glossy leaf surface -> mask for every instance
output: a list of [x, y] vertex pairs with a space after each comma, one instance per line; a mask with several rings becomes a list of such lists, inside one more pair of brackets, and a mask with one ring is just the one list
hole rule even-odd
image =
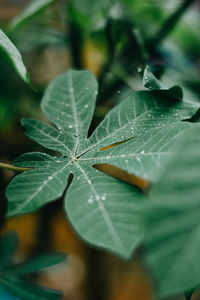
[[[69, 71], [53, 81], [47, 89], [42, 102], [42, 110], [57, 128], [36, 120], [22, 120], [26, 135], [43, 146], [60, 153], [59, 157], [53, 157], [39, 153], [31, 153], [20, 156], [15, 163], [19, 166], [35, 168], [15, 177], [11, 182], [7, 190], [7, 195], [9, 202], [9, 215], [32, 212], [48, 202], [54, 200], [62, 195], [67, 185], [68, 177], [70, 173], [74, 175], [73, 181], [65, 197], [65, 208], [69, 218], [77, 232], [87, 241], [96, 245], [112, 251], [124, 257], [128, 257], [141, 241], [143, 236], [143, 228], [140, 212], [141, 206], [145, 203], [144, 196], [139, 189], [135, 187], [108, 176], [94, 169], [92, 165], [104, 163], [111, 164], [145, 179], [152, 181], [156, 180], [162, 166], [171, 154], [172, 146], [180, 134], [193, 125], [188, 122], [181, 122], [182, 120], [191, 118], [200, 105], [181, 101], [170, 97], [164, 90], [162, 94], [152, 91], [144, 91], [133, 93], [111, 111], [107, 115], [91, 136], [87, 137], [94, 110], [97, 93], [97, 82], [91, 73], [87, 71]], [[114, 144], [116, 147], [107, 147]]]
[[200, 203], [199, 199], [200, 191], [200, 126], [196, 124], [196, 127], [186, 130], [181, 139], [173, 157], [167, 165], [160, 179], [153, 188], [150, 195], [151, 201], [149, 204], [148, 217], [148, 223], [146, 237], [146, 259], [155, 277], [156, 281], [157, 292], [159, 296], [164, 297], [184, 292], [199, 285], [200, 281], [200, 268], [199, 263], [200, 259], [200, 255], [199, 251], [200, 245], [199, 237], [200, 233], [200, 223], [199, 219], [200, 209]]
[[30, 83], [29, 75], [22, 60], [21, 54], [20, 54], [18, 50], [6, 35], [0, 28], [0, 55], [2, 54], [8, 62], [16, 71], [19, 75], [25, 82]]

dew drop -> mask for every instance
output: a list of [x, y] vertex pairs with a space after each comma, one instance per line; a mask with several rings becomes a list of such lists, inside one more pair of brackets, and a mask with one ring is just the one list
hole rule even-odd
[[86, 104], [85, 103], [84, 108], [88, 108], [88, 104]]
[[137, 67], [137, 71], [140, 72], [142, 71], [141, 67]]
[[163, 116], [165, 115], [161, 114], [161, 118], [165, 117]]
[[127, 155], [124, 154], [120, 155], [120, 157], [125, 158], [126, 156]]
[[112, 156], [109, 155], [105, 157], [107, 158], [105, 159], [108, 159]]
[[131, 130], [134, 130], [134, 127], [131, 127]]
[[125, 163], [128, 164], [128, 160], [125, 160]]
[[92, 197], [88, 199], [88, 203], [91, 204], [93, 203], [93, 201]]
[[122, 92], [119, 90], [118, 89], [117, 94], [120, 94]]
[[100, 196], [98, 195], [96, 195], [95, 198], [97, 201], [100, 200]]
[[98, 91], [95, 91], [94, 94], [97, 95], [98, 93]]
[[48, 178], [50, 181], [53, 177], [54, 176], [49, 176]]
[[75, 91], [73, 90], [75, 89], [71, 88], [69, 89], [70, 93], [73, 93]]
[[121, 138], [124, 138], [124, 136], [121, 136]]
[[144, 150], [143, 151], [142, 149], [141, 154], [144, 154]]
[[148, 117], [152, 117], [152, 115], [150, 114], [148, 114]]
[[139, 162], [141, 162], [141, 161], [140, 157], [136, 156], [136, 160]]
[[71, 125], [68, 126], [70, 129], [74, 127]]
[[102, 195], [101, 198], [102, 202], [103, 201], [106, 199], [106, 195]]

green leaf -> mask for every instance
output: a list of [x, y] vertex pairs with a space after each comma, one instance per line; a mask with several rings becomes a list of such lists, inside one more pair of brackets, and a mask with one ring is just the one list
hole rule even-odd
[[143, 85], [147, 88], [151, 90], [156, 90], [165, 91], [169, 96], [181, 99], [183, 98], [183, 94], [182, 89], [178, 86], [174, 86], [170, 88], [166, 87], [163, 83], [156, 78], [152, 72], [150, 66], [146, 66], [143, 76]]
[[13, 277], [3, 277], [5, 278], [0, 278], [0, 284], [5, 288], [14, 294], [21, 299], [26, 300], [48, 300], [61, 299], [63, 295], [62, 292], [47, 288], [42, 287], [37, 285], [28, 283], [17, 278]]
[[3, 236], [0, 241], [0, 270], [1, 270], [6, 267], [6, 266], [10, 261], [18, 246], [18, 238], [16, 234], [14, 233], [10, 233]]
[[105, 118], [90, 137], [87, 137], [95, 106], [97, 91], [97, 82], [91, 73], [87, 71], [76, 71], [72, 70], [56, 78], [47, 89], [42, 102], [42, 108], [45, 114], [57, 128], [46, 125], [39, 121], [30, 120], [22, 121], [26, 134], [35, 141], [48, 148], [58, 151], [61, 155], [56, 157], [42, 159], [41, 154], [28, 154], [20, 157], [17, 161], [20, 165], [35, 168], [16, 176], [8, 186], [7, 195], [9, 202], [9, 211], [8, 215], [12, 215], [31, 212], [62, 195], [66, 187], [69, 174], [73, 174], [73, 181], [65, 197], [65, 210], [75, 229], [85, 240], [96, 245], [112, 251], [127, 258], [142, 240], [143, 232], [140, 210], [145, 203], [145, 196], [136, 188], [102, 173], [92, 168], [96, 164], [106, 163], [119, 167], [128, 172], [152, 181], [156, 180], [165, 161], [168, 160], [177, 137], [183, 132], [194, 125], [190, 123], [181, 121], [192, 117], [198, 108], [200, 104], [192, 104], [172, 98], [164, 90], [162, 94], [156, 91], [145, 91], [133, 93], [111, 111]]
[[200, 125], [196, 126], [185, 131], [180, 140], [174, 155], [168, 163], [165, 168], [162, 175], [153, 188], [150, 194], [151, 202], [149, 203], [147, 228], [145, 245], [146, 249], [146, 260], [155, 277], [156, 281], [157, 293], [160, 297], [164, 297], [181, 293], [197, 286], [200, 284], [200, 242], [199, 238], [200, 232], [200, 223], [199, 219], [200, 211], [200, 203], [199, 201], [200, 187], [199, 183], [200, 179]]
[[61, 262], [66, 258], [66, 255], [64, 254], [58, 253], [55, 253], [51, 254], [44, 254], [28, 260], [21, 263], [17, 264], [11, 266], [6, 269], [6, 273], [10, 273], [12, 276], [28, 274], [32, 273], [37, 272], [42, 269], [52, 266]]
[[51, 156], [44, 153], [34, 152], [30, 153], [28, 153], [20, 155], [14, 162], [14, 165], [20, 167], [31, 167], [29, 168], [37, 167], [41, 167], [45, 166], [46, 167], [50, 165], [52, 161], [55, 161], [55, 159]]
[[19, 75], [25, 82], [30, 84], [30, 80], [29, 75], [23, 63], [21, 55], [17, 49], [14, 45], [4, 33], [0, 28], [0, 55], [2, 52], [2, 54], [6, 59], [11, 66], [16, 70]]
[[8, 27], [9, 30], [12, 31], [14, 30], [25, 23], [30, 20], [34, 17], [38, 15], [42, 12], [48, 7], [56, 1], [57, 0], [32, 0], [19, 15], [16, 16], [11, 22]]

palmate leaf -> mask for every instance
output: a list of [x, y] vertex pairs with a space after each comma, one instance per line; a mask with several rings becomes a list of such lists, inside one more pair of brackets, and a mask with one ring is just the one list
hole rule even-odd
[[[153, 188], [150, 195], [151, 201], [149, 204], [147, 229], [145, 245], [146, 251], [146, 260], [155, 277], [158, 296], [163, 297], [175, 295], [199, 286], [200, 282], [200, 238], [200, 203], [199, 199], [200, 191], [200, 127], [197, 123], [195, 128], [188, 129], [181, 138], [178, 146], [173, 157], [166, 166], [160, 179]], [[187, 293], [188, 300], [192, 294]]]
[[[34, 168], [33, 169], [16, 176], [8, 186], [7, 195], [9, 202], [9, 216], [34, 211], [46, 203], [55, 199], [62, 195], [67, 185], [68, 177], [71, 172], [74, 176], [72, 183], [65, 197], [65, 209], [69, 219], [78, 233], [87, 241], [112, 251], [124, 257], [129, 257], [131, 253], [140, 242], [143, 236], [143, 227], [140, 216], [141, 203], [145, 203], [144, 196], [139, 189], [104, 174], [94, 169], [92, 165], [104, 163], [111, 164], [145, 179], [153, 181], [157, 178], [160, 168], [170, 155], [172, 146], [179, 135], [194, 124], [180, 121], [189, 118], [196, 112], [198, 105], [180, 101], [169, 97], [165, 92], [143, 91], [132, 94], [109, 113], [91, 136], [87, 139], [88, 131], [93, 114], [97, 92], [97, 82], [91, 73], [87, 71], [70, 71], [56, 78], [47, 89], [41, 106], [44, 112], [57, 128], [47, 125], [40, 121], [26, 119], [22, 121], [26, 135], [45, 147], [61, 153], [60, 157], [53, 157], [39, 153], [31, 153], [20, 156], [14, 163], [19, 166]], [[117, 143], [116, 147], [107, 147]]]
[[143, 85], [149, 89], [152, 90], [164, 90], [169, 96], [181, 99], [183, 98], [183, 94], [182, 89], [178, 86], [174, 86], [170, 88], [166, 87], [163, 83], [156, 78], [152, 72], [150, 66], [147, 65], [144, 71], [143, 81]]
[[66, 255], [60, 253], [44, 254], [25, 261], [21, 263], [14, 264], [12, 261], [15, 253], [17, 249], [18, 239], [17, 235], [14, 233], [8, 233], [1, 238], [0, 243], [0, 258], [1, 256], [0, 265], [0, 285], [7, 289], [21, 299], [27, 300], [38, 299], [44, 300], [55, 299], [61, 299], [62, 295], [62, 292], [53, 289], [49, 289], [45, 287], [33, 284], [21, 277], [25, 275], [31, 274], [45, 268], [59, 263], [63, 261], [66, 257]]
[[39, 14], [49, 6], [55, 2], [57, 0], [32, 0], [25, 8], [22, 12], [13, 19], [9, 25], [8, 28], [10, 31], [14, 30], [20, 26]]
[[21, 55], [17, 49], [14, 45], [1, 29], [0, 30], [0, 55], [2, 54], [6, 59], [10, 65], [14, 68], [19, 75], [25, 82], [30, 84], [30, 80], [29, 75], [23, 63]]

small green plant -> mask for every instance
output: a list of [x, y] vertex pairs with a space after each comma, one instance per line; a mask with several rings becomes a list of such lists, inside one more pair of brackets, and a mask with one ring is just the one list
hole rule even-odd
[[0, 265], [0, 284], [21, 299], [39, 299], [43, 300], [48, 299], [59, 299], [62, 297], [62, 293], [56, 290], [50, 289], [31, 283], [30, 279], [25, 281], [25, 276], [35, 273], [43, 269], [56, 264], [62, 262], [66, 255], [60, 254], [51, 254], [38, 256], [29, 260], [25, 261], [21, 263], [13, 263], [13, 257], [17, 249], [18, 243], [18, 239], [16, 233], [9, 233], [2, 237], [0, 243], [0, 254], [1, 258]]
[[[183, 99], [182, 89], [177, 85], [170, 87], [163, 85], [154, 75], [149, 65], [143, 69], [143, 84], [146, 89], [131, 93], [110, 111], [96, 128], [90, 133], [97, 100], [102, 91], [98, 95], [98, 82], [89, 70], [69, 70], [52, 81], [47, 88], [41, 103], [42, 110], [49, 122], [32, 119], [22, 119], [22, 125], [27, 136], [45, 148], [47, 152], [33, 152], [22, 154], [10, 165], [0, 163], [0, 167], [14, 170], [20, 173], [13, 178], [9, 184], [6, 193], [8, 201], [8, 217], [33, 212], [50, 202], [64, 196], [64, 210], [74, 229], [81, 238], [93, 245], [118, 255], [124, 259], [128, 259], [135, 253], [139, 246], [143, 246], [142, 258], [150, 269], [156, 282], [155, 294], [159, 299], [184, 292], [187, 299], [191, 298], [194, 289], [200, 284], [199, 257], [199, 236], [200, 232], [199, 219], [199, 192], [200, 144], [199, 103]], [[23, 299], [56, 299], [60, 297], [59, 293], [35, 286], [32, 295], [32, 287], [22, 281], [20, 276], [37, 270], [60, 261], [63, 255], [43, 256], [22, 265], [10, 265], [10, 258], [14, 253], [16, 237], [11, 235], [2, 238], [0, 245], [1, 258], [0, 264], [1, 274], [0, 283]], [[5, 34], [0, 30], [0, 48], [3, 54], [24, 81], [30, 84], [29, 77], [19, 52]], [[19, 16], [9, 26], [11, 32], [54, 2], [50, 1], [35, 1]], [[102, 172], [101, 166], [113, 167], [148, 183], [143, 189]], [[181, 11], [181, 7], [169, 20], [153, 41], [157, 44], [174, 25], [176, 18]], [[107, 69], [112, 67], [113, 62], [111, 58], [114, 53], [111, 40], [109, 59], [100, 77], [99, 82], [104, 82]], [[74, 1], [75, 6], [82, 12], [86, 13], [87, 2]], [[140, 45], [145, 57], [144, 49], [150, 52], [154, 50], [147, 40], [146, 45]], [[102, 0], [100, 8], [104, 9], [112, 3]], [[111, 39], [110, 23], [110, 19], [106, 26], [107, 34]], [[99, 7], [95, 0], [88, 15]], [[182, 10], [186, 9], [190, 2], [185, 1]], [[10, 251], [4, 251], [8, 247]]]
[[[137, 176], [153, 182], [157, 179], [161, 168], [172, 152], [174, 141], [185, 130], [196, 125], [189, 122], [181, 122], [182, 120], [191, 118], [200, 106], [168, 97], [169, 90], [149, 91], [143, 91], [131, 94], [108, 114], [91, 136], [87, 138], [89, 128], [95, 106], [95, 101], [97, 94], [97, 84], [95, 79], [89, 71], [69, 71], [55, 79], [47, 89], [42, 102], [42, 110], [56, 127], [50, 126], [40, 121], [28, 119], [23, 119], [22, 124], [25, 130], [25, 134], [44, 147], [59, 152], [59, 156], [51, 156], [44, 153], [25, 153], [15, 160], [14, 165], [23, 168], [33, 168], [16, 176], [9, 185], [6, 194], [8, 198], [8, 216], [35, 211], [44, 204], [61, 196], [66, 188], [69, 174], [73, 174], [73, 179], [65, 197], [65, 210], [69, 219], [79, 234], [89, 242], [115, 252], [124, 257], [128, 258], [143, 239], [143, 228], [141, 224], [140, 207], [145, 198], [142, 192], [130, 185], [108, 176], [93, 168], [97, 164], [111, 164]], [[99, 230], [102, 234], [97, 234]]]

